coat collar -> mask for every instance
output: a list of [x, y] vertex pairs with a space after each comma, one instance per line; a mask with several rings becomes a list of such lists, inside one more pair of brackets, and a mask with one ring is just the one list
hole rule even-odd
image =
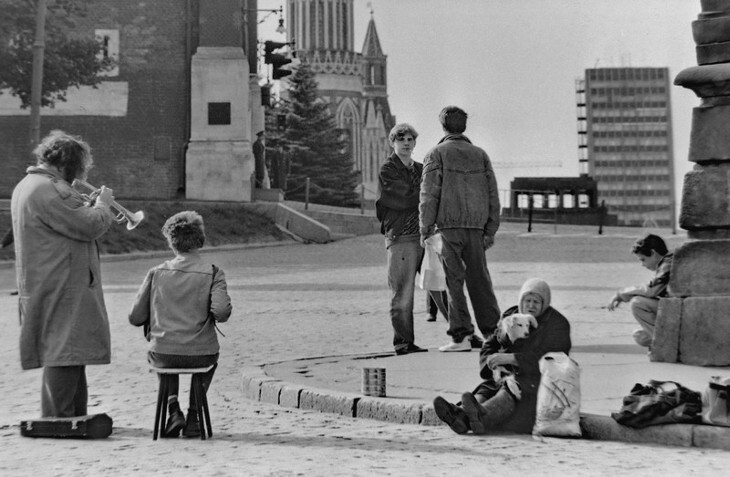
[[52, 169], [42, 168], [38, 166], [29, 166], [26, 170], [26, 174], [36, 174], [45, 175], [52, 179], [54, 178], [60, 180], [65, 180], [63, 176], [58, 172]]
[[455, 140], [465, 141], [471, 144], [471, 142], [465, 135], [461, 134], [448, 134], [442, 138], [439, 142], [438, 144], [445, 143], [443, 142]]

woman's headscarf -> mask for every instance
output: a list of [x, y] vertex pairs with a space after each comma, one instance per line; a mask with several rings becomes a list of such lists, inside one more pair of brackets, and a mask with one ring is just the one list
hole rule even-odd
[[525, 313], [522, 304], [524, 297], [528, 294], [533, 294], [541, 298], [542, 302], [542, 307], [538, 316], [545, 312], [550, 305], [551, 301], [551, 293], [549, 285], [544, 280], [537, 278], [530, 278], [524, 282], [519, 294], [518, 309], [520, 313]]

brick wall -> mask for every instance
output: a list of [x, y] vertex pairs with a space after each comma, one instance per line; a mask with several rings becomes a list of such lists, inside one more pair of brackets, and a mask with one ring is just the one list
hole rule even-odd
[[[43, 116], [41, 122], [41, 136], [53, 129], [61, 129], [81, 136], [91, 144], [96, 165], [89, 175], [89, 181], [97, 186], [105, 184], [113, 188], [118, 198], [173, 198], [184, 183], [184, 158], [187, 139], [189, 70], [186, 44], [188, 2], [194, 18], [197, 14], [198, 1], [158, 0], [152, 2], [100, 0], [91, 4], [89, 16], [79, 23], [79, 33], [93, 35], [94, 29], [118, 29], [120, 33], [120, 74], [109, 81], [127, 81], [129, 90], [127, 113], [125, 117], [91, 116]], [[15, 184], [23, 177], [25, 168], [34, 161], [28, 154], [29, 116], [0, 116], [0, 154], [5, 166], [5, 173], [0, 176], [0, 199], [9, 197]], [[191, 25], [197, 28], [197, 19]]]

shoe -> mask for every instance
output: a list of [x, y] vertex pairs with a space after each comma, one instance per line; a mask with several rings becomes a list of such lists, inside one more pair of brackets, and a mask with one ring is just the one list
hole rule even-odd
[[164, 431], [161, 437], [164, 438], [171, 438], [180, 436], [180, 431], [185, 427], [186, 423], [185, 418], [177, 403], [175, 403], [169, 407], [171, 407], [169, 417]]
[[188, 437], [200, 437], [201, 432], [197, 414], [197, 410], [189, 409], [188, 412], [187, 420], [185, 423], [183, 431], [183, 436]]
[[643, 329], [638, 329], [633, 332], [633, 338], [638, 345], [644, 347], [650, 348], [651, 344], [652, 344], [653, 338], [648, 332]]
[[474, 334], [469, 337], [469, 342], [471, 346], [472, 349], [481, 349], [483, 345], [484, 341], [483, 339], [478, 336]]
[[470, 343], [467, 339], [464, 339], [460, 342], [456, 342], [452, 341], [452, 342], [446, 345], [439, 347], [439, 351], [444, 352], [466, 352], [471, 351], [472, 347]]
[[426, 352], [429, 350], [422, 348], [421, 348], [416, 345], [412, 343], [411, 343], [406, 346], [395, 350], [397, 356], [398, 355], [404, 355], [414, 353], [422, 352]]
[[467, 392], [462, 395], [462, 404], [464, 411], [467, 416], [470, 427], [474, 433], [480, 435], [484, 434], [488, 431], [482, 421], [485, 411], [481, 404], [476, 399], [472, 393]]
[[425, 321], [429, 322], [433, 322], [437, 321], [437, 319], [436, 315], [430, 314], [429, 313], [427, 320]]
[[441, 421], [445, 422], [456, 434], [465, 434], [469, 429], [469, 423], [468, 418], [463, 409], [450, 403], [440, 396], [437, 396], [433, 402], [435, 412]]

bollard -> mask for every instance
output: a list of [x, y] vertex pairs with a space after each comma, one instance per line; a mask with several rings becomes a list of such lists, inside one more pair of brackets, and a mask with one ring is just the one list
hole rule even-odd
[[362, 368], [362, 392], [365, 396], [386, 397], [386, 368]]

